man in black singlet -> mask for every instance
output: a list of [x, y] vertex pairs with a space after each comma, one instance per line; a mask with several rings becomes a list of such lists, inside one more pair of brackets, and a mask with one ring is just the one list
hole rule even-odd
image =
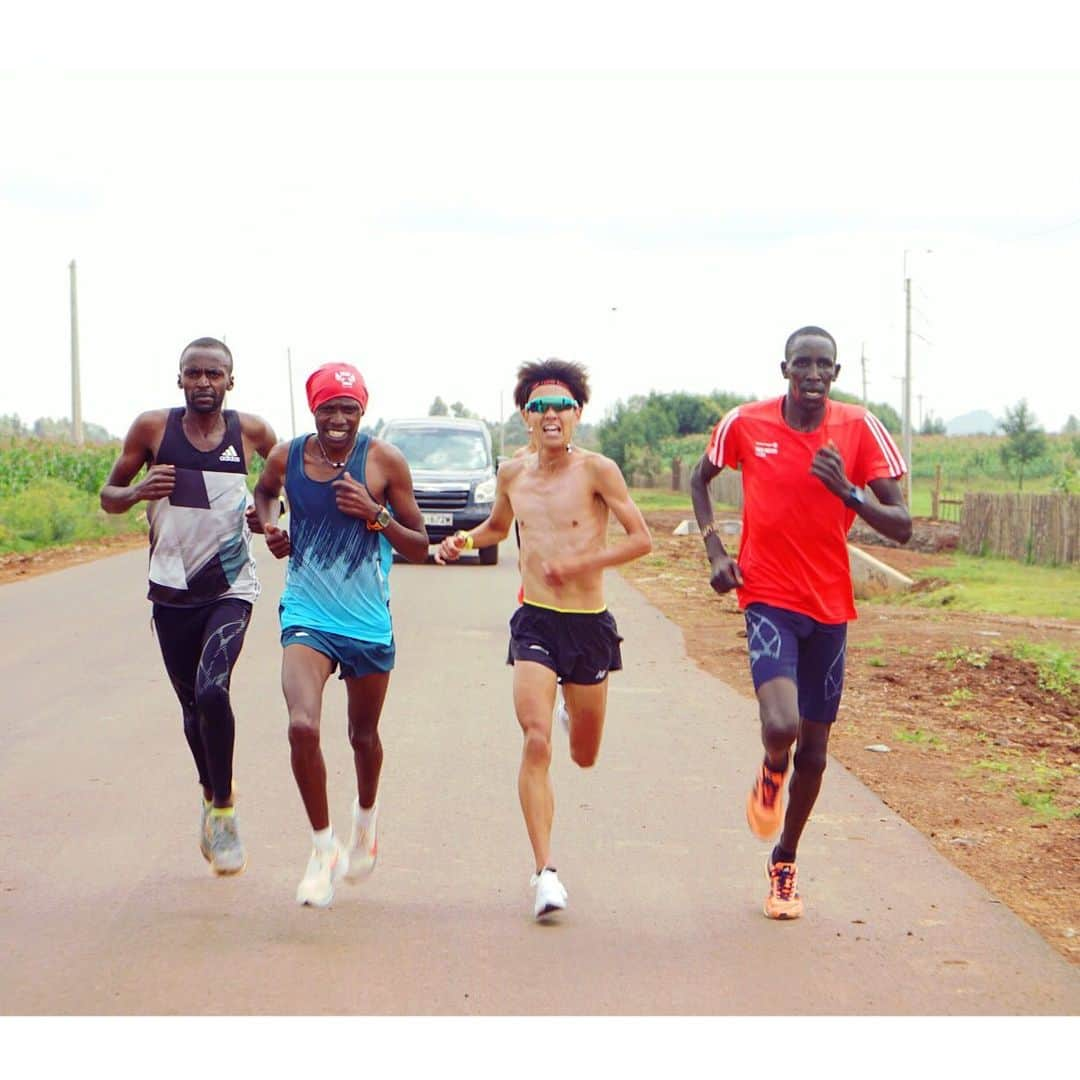
[[[229, 694], [232, 669], [239, 655], [259, 587], [251, 551], [246, 476], [253, 452], [267, 457], [277, 439], [263, 418], [224, 409], [225, 394], [233, 387], [233, 360], [228, 346], [214, 338], [198, 338], [181, 351], [178, 384], [185, 396], [185, 407], [144, 412], [135, 419], [99, 497], [104, 511], [119, 514], [146, 500], [150, 534], [149, 598], [153, 603], [153, 622], [167, 671], [182, 708], [184, 733], [194, 759], [202, 791], [199, 848], [216, 875], [237, 874], [245, 868], [246, 855], [238, 833], [233, 801], [232, 766], [235, 725]], [[132, 483], [145, 465], [147, 473], [136, 483]]]

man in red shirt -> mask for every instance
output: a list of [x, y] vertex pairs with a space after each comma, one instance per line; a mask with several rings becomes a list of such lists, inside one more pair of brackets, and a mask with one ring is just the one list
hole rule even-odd
[[[767, 863], [771, 889], [763, 910], [770, 918], [791, 919], [802, 915], [795, 865], [797, 845], [821, 787], [831, 723], [836, 719], [843, 683], [847, 622], [856, 617], [846, 535], [856, 515], [881, 534], [902, 544], [911, 538], [911, 520], [898, 482], [907, 467], [882, 423], [864, 408], [828, 400], [829, 388], [839, 372], [834, 338], [817, 326], [797, 329], [787, 340], [781, 370], [789, 386], [783, 397], [736, 406], [717, 425], [691, 479], [692, 502], [711, 565], [710, 585], [720, 594], [735, 588], [745, 616], [751, 672], [759, 705], [764, 758], [747, 801], [747, 820], [754, 835], [770, 840], [784, 827]], [[727, 553], [717, 533], [707, 484], [725, 467], [741, 469], [744, 499], [742, 531], [737, 562]], [[782, 791], [795, 745], [786, 815]]]

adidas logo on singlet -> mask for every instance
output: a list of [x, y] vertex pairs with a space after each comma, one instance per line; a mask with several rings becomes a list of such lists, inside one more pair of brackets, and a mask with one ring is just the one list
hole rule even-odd
[[228, 445], [219, 457], [219, 461], [230, 463], [239, 463], [240, 459], [235, 449], [232, 445]]

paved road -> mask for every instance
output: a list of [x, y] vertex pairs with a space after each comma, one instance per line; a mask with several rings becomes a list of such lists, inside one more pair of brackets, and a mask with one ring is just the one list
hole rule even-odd
[[[292, 898], [310, 848], [306, 824], [289, 770], [275, 616], [282, 567], [260, 558], [265, 590], [234, 680], [240, 822], [249, 852], [249, 869], [237, 879], [212, 879], [196, 847], [198, 791], [143, 599], [144, 552], [128, 553], [0, 589], [0, 671], [6, 704], [0, 773], [2, 860], [0, 879], [0, 1014], [923, 1014], [1076, 1013], [1080, 1004], [1080, 974], [834, 762], [800, 854], [807, 917], [793, 924], [774, 924], [761, 916], [766, 848], [746, 832], [741, 805], [758, 748], [753, 705], [687, 661], [679, 631], [614, 574], [608, 592], [625, 638], [625, 671], [613, 677], [608, 728], [599, 766], [585, 773], [570, 764], [564, 739], [556, 737], [556, 858], [572, 904], [560, 926], [536, 926], [530, 918], [530, 854], [516, 801], [517, 730], [511, 712], [504, 628], [517, 589], [511, 549], [498, 567], [397, 566], [392, 577], [399, 658], [382, 727], [385, 746], [379, 867], [368, 883], [342, 890], [329, 911], [301, 909]], [[352, 790], [340, 685], [328, 691], [324, 732], [334, 814], [344, 827]]]

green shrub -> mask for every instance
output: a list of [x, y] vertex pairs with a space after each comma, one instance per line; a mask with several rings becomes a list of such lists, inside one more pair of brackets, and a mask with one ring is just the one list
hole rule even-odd
[[137, 507], [123, 515], [107, 515], [100, 507], [97, 496], [81, 490], [73, 484], [52, 478], [37, 479], [17, 493], [0, 497], [0, 551], [28, 551], [75, 542], [96, 539], [106, 536], [145, 530], [145, 508]]

